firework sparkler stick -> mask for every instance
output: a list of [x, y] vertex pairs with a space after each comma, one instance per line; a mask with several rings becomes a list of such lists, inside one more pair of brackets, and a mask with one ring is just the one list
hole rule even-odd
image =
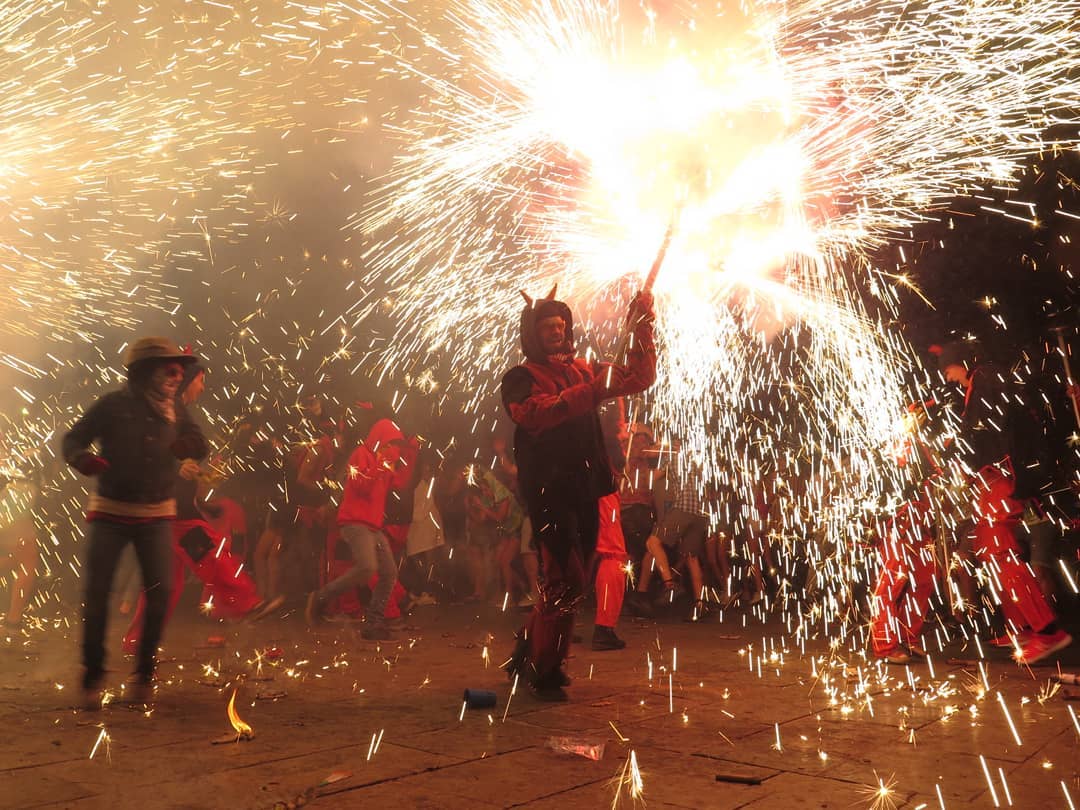
[[1058, 345], [1061, 351], [1062, 360], [1066, 378], [1066, 382], [1070, 391], [1069, 396], [1078, 428], [1080, 428], [1080, 404], [1077, 397], [1072, 394], [1072, 390], [1076, 383], [1071, 370], [1071, 366], [1069, 361], [1068, 348], [1065, 341], [1062, 327], [1057, 327], [1053, 329], [1057, 337]]
[[[659, 272], [664, 261], [679, 217], [680, 208], [676, 207], [673, 212], [658, 252], [642, 287], [642, 292], [651, 292]], [[616, 360], [623, 355], [627, 348], [634, 328], [641, 316], [634, 308], [632, 311], [626, 327], [616, 347], [614, 355]]]

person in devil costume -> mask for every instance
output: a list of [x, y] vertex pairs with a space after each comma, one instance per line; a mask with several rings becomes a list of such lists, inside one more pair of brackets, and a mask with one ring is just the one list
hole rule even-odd
[[631, 304], [627, 326], [634, 331], [624, 365], [593, 364], [575, 355], [572, 311], [565, 303], [554, 299], [555, 288], [545, 299], [527, 301], [521, 315], [520, 332], [526, 362], [505, 373], [501, 387], [504, 405], [515, 425], [514, 448], [521, 491], [541, 555], [544, 580], [540, 598], [519, 634], [513, 653], [503, 667], [512, 678], [521, 677], [540, 700], [565, 700], [569, 680], [563, 669], [571, 639], [575, 607], [585, 590], [584, 558], [597, 542], [600, 516], [599, 500], [617, 491], [616, 475], [608, 456], [597, 408], [605, 400], [642, 392], [651, 386], [656, 376], [656, 355], [653, 340], [653, 304], [651, 292], [641, 291]]
[[1015, 661], [1028, 665], [1044, 660], [1070, 645], [1073, 639], [1058, 623], [1058, 618], [1042, 592], [1030, 565], [1025, 562], [1017, 538], [1025, 502], [1037, 502], [1045, 488], [1050, 466], [1044, 455], [1045, 440], [1036, 407], [1025, 401], [1024, 392], [1001, 371], [981, 358], [976, 343], [957, 341], [937, 349], [939, 367], [946, 380], [963, 388], [964, 396], [960, 430], [963, 442], [956, 442], [959, 460], [969, 477], [974, 552], [987, 571], [991, 585], [999, 599], [1008, 629], [1006, 637], [1014, 648]]

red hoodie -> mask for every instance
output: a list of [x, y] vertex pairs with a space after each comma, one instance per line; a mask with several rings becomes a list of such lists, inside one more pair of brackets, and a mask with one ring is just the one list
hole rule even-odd
[[405, 485], [410, 472], [407, 466], [398, 465], [405, 437], [399, 427], [389, 419], [380, 419], [371, 429], [366, 440], [355, 449], [348, 460], [347, 475], [341, 504], [338, 511], [337, 521], [339, 525], [361, 524], [380, 531], [384, 526], [386, 498], [391, 489], [399, 488]]

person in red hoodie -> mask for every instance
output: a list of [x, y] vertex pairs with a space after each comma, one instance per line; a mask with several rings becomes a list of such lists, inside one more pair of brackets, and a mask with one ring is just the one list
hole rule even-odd
[[384, 532], [387, 497], [391, 490], [403, 487], [411, 470], [399, 463], [408, 444], [402, 431], [393, 421], [384, 418], [375, 422], [365, 440], [357, 446], [348, 459], [343, 494], [337, 517], [342, 536], [349, 547], [356, 563], [354, 567], [308, 596], [305, 614], [309, 624], [315, 626], [322, 620], [326, 606], [343, 593], [366, 582], [373, 572], [379, 575], [367, 612], [362, 637], [371, 640], [385, 640], [391, 637], [385, 618], [386, 607], [397, 578], [397, 568], [389, 541]]

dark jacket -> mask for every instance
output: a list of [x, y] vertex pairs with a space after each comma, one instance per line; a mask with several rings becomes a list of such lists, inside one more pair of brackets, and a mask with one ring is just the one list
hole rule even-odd
[[[656, 380], [656, 358], [651, 320], [643, 320], [635, 327], [635, 339], [628, 365], [591, 364], [573, 355], [573, 318], [567, 305], [544, 299], [524, 309], [521, 322], [521, 339], [527, 362], [508, 371], [502, 381], [502, 398], [508, 413], [515, 424], [514, 447], [521, 493], [531, 513], [537, 514], [541, 497], [571, 503], [594, 501], [617, 490], [616, 476], [609, 458], [597, 409], [604, 400], [642, 392]], [[537, 313], [561, 315], [566, 322], [567, 354], [545, 355], [536, 334]]]
[[198, 425], [192, 420], [181, 402], [175, 404], [176, 421], [171, 424], [159, 415], [146, 398], [129, 387], [104, 395], [89, 407], [63, 438], [62, 455], [70, 465], [96, 441], [101, 455], [111, 466], [97, 477], [97, 491], [103, 498], [138, 504], [151, 504], [169, 500], [174, 497], [180, 458], [202, 460], [208, 453], [207, 443]]

